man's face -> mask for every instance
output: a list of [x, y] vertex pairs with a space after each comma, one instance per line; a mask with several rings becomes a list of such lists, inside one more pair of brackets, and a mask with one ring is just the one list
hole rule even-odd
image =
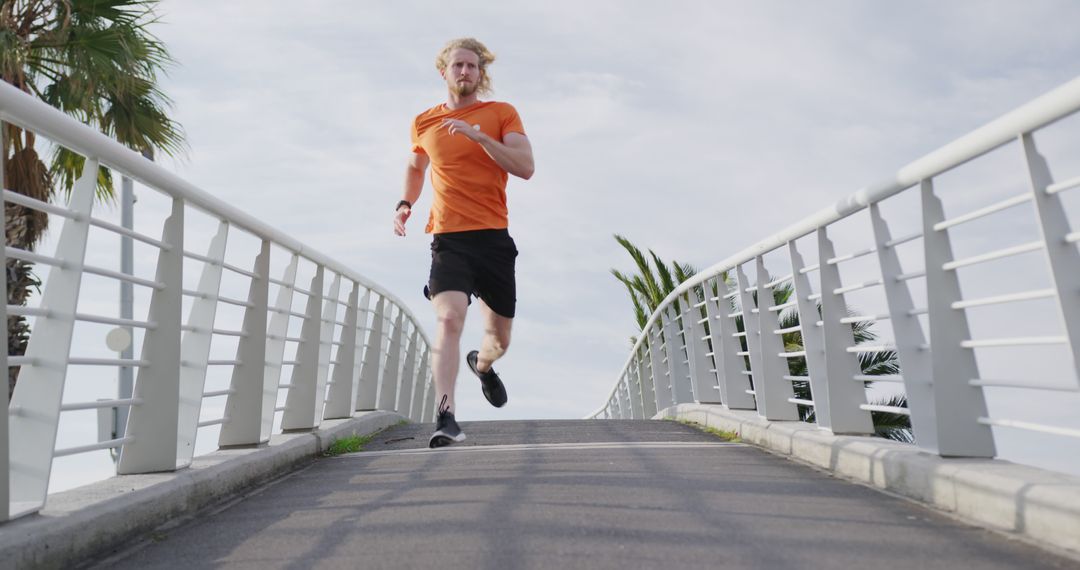
[[462, 48], [456, 48], [450, 52], [446, 69], [442, 71], [442, 75], [452, 93], [464, 97], [474, 94], [478, 88], [481, 75], [479, 67], [479, 56], [470, 50]]

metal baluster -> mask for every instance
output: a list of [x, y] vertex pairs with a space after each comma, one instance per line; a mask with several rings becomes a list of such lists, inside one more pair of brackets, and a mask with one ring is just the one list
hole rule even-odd
[[846, 350], [855, 345], [852, 326], [841, 322], [848, 314], [843, 294], [837, 294], [833, 292], [842, 287], [838, 265], [826, 262], [836, 256], [833, 244], [828, 236], [826, 226], [817, 230], [819, 258], [819, 273], [821, 293], [822, 335], [824, 343], [825, 372], [823, 386], [824, 390], [813, 394], [815, 404], [822, 399], [827, 399], [828, 425], [818, 420], [819, 425], [836, 433], [853, 434], [866, 434], [875, 433], [870, 412], [858, 407], [867, 403], [865, 386], [860, 382], [854, 382], [853, 377], [861, 373], [856, 354]]
[[337, 323], [337, 317], [340, 295], [341, 275], [336, 273], [328, 295], [323, 301], [323, 312], [320, 330], [319, 351], [319, 363], [314, 403], [313, 427], [317, 427], [324, 415], [327, 392], [327, 382], [333, 345]]
[[653, 334], [651, 330], [647, 330], [642, 333], [647, 335], [647, 339], [649, 350], [649, 356], [657, 413], [672, 406], [672, 392], [664, 372], [665, 366], [663, 362], [663, 355], [658, 337], [659, 333]]
[[180, 380], [182, 317], [184, 201], [175, 197], [172, 202], [172, 213], [165, 223], [162, 241], [172, 247], [169, 251], [160, 250], [155, 281], [165, 284], [165, 288], [152, 292], [148, 320], [157, 324], [155, 329], [146, 331], [143, 342], [141, 359], [150, 364], [139, 368], [133, 391], [133, 398], [143, 403], [131, 409], [125, 433], [131, 439], [122, 448], [117, 469], [118, 474], [144, 473], [175, 470], [177, 462], [177, 451]]
[[423, 422], [430, 423], [435, 421], [436, 408], [438, 404], [435, 400], [435, 392], [433, 380], [429, 371], [429, 376], [426, 381], [424, 404]]
[[797, 248], [796, 241], [788, 241], [789, 255], [791, 262], [793, 284], [799, 318], [802, 339], [806, 355], [807, 373], [815, 409], [815, 421], [821, 428], [831, 428], [830, 399], [826, 396], [828, 392], [828, 379], [825, 361], [825, 343], [821, 327], [817, 325], [819, 313], [817, 305], [809, 298], [813, 292], [808, 276], [802, 271], [805, 267], [805, 262]]
[[[691, 376], [697, 403], [721, 403], [714, 366], [708, 355], [708, 345], [705, 327], [701, 321], [702, 310], [693, 306], [698, 304], [699, 295], [696, 288], [687, 295], [687, 310], [683, 317], [684, 336], [686, 343]], [[708, 298], [707, 292], [702, 286], [701, 291]]]
[[409, 417], [412, 421], [417, 422], [422, 421], [425, 382], [428, 377], [429, 369], [429, 361], [430, 347], [425, 344], [424, 350], [419, 363], [419, 370], [416, 376], [413, 401]]
[[197, 290], [199, 296], [193, 299], [188, 318], [188, 331], [182, 335], [180, 363], [178, 431], [176, 466], [180, 468], [190, 465], [193, 457], [205, 386], [205, 382], [217, 306], [229, 227], [227, 222], [221, 221], [216, 235], [211, 241], [206, 257], [213, 262], [205, 262]]
[[341, 340], [336, 353], [337, 362], [333, 365], [332, 382], [329, 388], [324, 411], [324, 419], [339, 418], [349, 418], [353, 416], [355, 396], [356, 354], [358, 345], [357, 338], [357, 321], [358, 315], [357, 304], [360, 286], [358, 283], [354, 283], [348, 299], [344, 324], [341, 335]]
[[417, 343], [419, 336], [419, 331], [411, 321], [410, 322], [412, 333], [410, 337], [402, 371], [398, 401], [396, 409], [403, 415], [407, 416], [410, 411], [413, 385], [415, 382]]
[[627, 380], [630, 403], [631, 417], [634, 419], [642, 419], [641, 398], [640, 384], [637, 376], [635, 364], [631, 363], [627, 368], [625, 375]]
[[938, 450], [942, 456], [994, 457], [996, 450], [991, 427], [978, 423], [978, 418], [988, 415], [982, 387], [968, 385], [970, 380], [979, 378], [978, 369], [973, 350], [961, 347], [961, 342], [971, 337], [965, 310], [954, 310], [951, 305], [961, 299], [960, 285], [955, 271], [946, 271], [943, 266], [954, 259], [947, 229], [936, 231], [934, 225], [945, 220], [943, 206], [934, 193], [931, 179], [921, 182], [926, 279], [930, 330], [930, 343], [935, 412], [938, 422]]
[[657, 414], [657, 402], [655, 392], [655, 383], [651, 372], [650, 365], [644, 352], [648, 350], [648, 343], [639, 348], [634, 356], [634, 360], [641, 388], [642, 413], [644, 418], [650, 419]]
[[262, 381], [263, 395], [259, 443], [267, 442], [270, 438], [277, 404], [283, 359], [291, 312], [297, 268], [299, 260], [298, 255], [294, 254], [282, 277], [281, 282], [286, 284], [279, 288], [269, 326], [267, 330], [266, 353], [267, 357], [265, 375]]
[[893, 239], [887, 223], [882, 216], [878, 204], [871, 204], [870, 209], [879, 261], [881, 267], [883, 286], [889, 310], [890, 320], [896, 342], [900, 368], [909, 409], [915, 443], [919, 448], [931, 453], [938, 453], [938, 424], [935, 412], [934, 395], [931, 383], [931, 360], [929, 351], [925, 350], [926, 338], [915, 309], [908, 282], [897, 280], [903, 271], [896, 248], [886, 245]]
[[[50, 268], [41, 299], [41, 306], [50, 308], [51, 314], [48, 318], [38, 318], [24, 355], [37, 363], [32, 366], [23, 366], [7, 412], [8, 418], [6, 440], [8, 447], [10, 508], [7, 516], [14, 518], [40, 510], [44, 506], [57, 434], [57, 428], [72, 338], [75, 315], [85, 256], [85, 250], [98, 170], [98, 161], [88, 158], [72, 193], [68, 207], [80, 217], [64, 220], [55, 255], [64, 262], [63, 266]], [[5, 379], [9, 370], [5, 367]]]
[[[751, 387], [748, 376], [744, 375], [744, 359], [737, 354], [741, 347], [735, 335], [738, 331], [732, 318], [728, 316], [731, 309], [730, 304], [723, 298], [727, 293], [726, 286], [720, 286], [725, 282], [720, 278], [707, 282], [706, 289], [707, 302], [706, 307], [710, 325], [710, 331], [720, 391], [721, 402], [729, 409], [756, 409], [755, 397], [747, 392]], [[711, 300], [710, 294], [714, 286], [717, 291], [717, 303]]]
[[297, 364], [293, 366], [291, 378], [287, 389], [286, 402], [281, 425], [282, 430], [303, 430], [315, 428], [315, 405], [317, 381], [321, 348], [323, 291], [324, 267], [319, 264], [310, 285], [304, 320], [301, 329], [300, 342], [296, 352]]
[[383, 347], [386, 339], [385, 326], [388, 317], [387, 312], [387, 302], [385, 298], [380, 296], [373, 315], [371, 328], [365, 347], [356, 407], [356, 411], [375, 410], [377, 401], [377, 392], [381, 376], [384, 353]]
[[1043, 239], [1046, 245], [1045, 249], [1056, 296], [1071, 350], [1075, 369], [1078, 373], [1077, 383], [1080, 387], [1080, 295], [1076, 295], [1076, 286], [1080, 281], [1080, 254], [1075, 244], [1068, 241], [1067, 237], [1072, 231], [1059, 194], [1048, 194], [1047, 189], [1053, 182], [1049, 168], [1044, 157], [1038, 153], [1031, 133], [1020, 136], [1031, 181], [1034, 203]]
[[379, 393], [379, 410], [396, 411], [397, 399], [397, 393], [399, 385], [402, 361], [401, 353], [404, 339], [404, 314], [399, 307], [393, 333], [388, 351]]
[[[0, 395], [0, 521], [7, 521], [12, 517], [11, 498], [9, 432], [9, 402], [8, 387], [4, 386]], [[4, 174], [6, 160], [7, 138], [7, 124], [0, 119], [0, 190], [6, 189]], [[7, 332], [7, 287], [6, 278], [0, 286], [0, 292], [4, 301], [0, 307], [0, 321], [5, 325], [0, 333], [0, 339], [5, 347], [9, 346]], [[6, 268], [6, 230], [0, 236], [0, 267]], [[6, 348], [0, 355], [0, 368], [3, 372], [5, 380], [9, 378], [10, 372]]]
[[681, 328], [677, 321], [679, 319], [674, 302], [662, 310], [661, 317], [665, 339], [665, 351], [667, 355], [668, 370], [674, 404], [694, 402], [694, 395], [691, 384], [689, 369], [686, 363], [686, 354], [682, 340]]
[[[252, 445], [265, 441], [262, 436], [262, 428], [264, 421], [272, 426], [280, 369], [280, 350], [277, 367], [272, 367], [268, 361], [268, 343], [267, 332], [270, 262], [270, 242], [264, 239], [251, 271], [257, 276], [251, 279], [247, 301], [251, 305], [245, 309], [242, 327], [245, 334], [238, 342], [236, 357], [239, 364], [234, 366], [230, 382], [230, 390], [225, 407], [225, 421], [222, 425], [219, 437], [219, 446]], [[269, 376], [273, 383], [268, 392], [264, 384]], [[287, 320], [288, 315], [274, 315]], [[277, 341], [283, 348], [284, 340]], [[265, 434], [269, 438], [269, 426]], [[288, 292], [283, 289], [279, 296]]]

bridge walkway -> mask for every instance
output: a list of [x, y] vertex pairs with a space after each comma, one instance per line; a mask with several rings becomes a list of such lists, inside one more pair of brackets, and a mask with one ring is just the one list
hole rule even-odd
[[362, 452], [322, 459], [239, 500], [165, 528], [97, 565], [102, 568], [250, 568], [259, 570], [313, 568], [746, 568], [960, 568], [1001, 569], [1076, 568], [1076, 563], [991, 532], [969, 526], [912, 503], [837, 478], [747, 445], [727, 443], [687, 425], [656, 421], [507, 421], [461, 423], [469, 438], [464, 444], [442, 450], [424, 450], [432, 424], [405, 424], [380, 433]]

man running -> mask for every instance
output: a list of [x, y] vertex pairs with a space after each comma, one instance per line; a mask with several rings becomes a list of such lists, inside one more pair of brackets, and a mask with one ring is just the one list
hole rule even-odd
[[484, 336], [479, 349], [469, 352], [465, 361], [481, 381], [484, 394], [490, 403], [499, 408], [507, 402], [506, 390], [491, 365], [507, 351], [516, 304], [515, 263], [517, 250], [508, 230], [506, 187], [509, 173], [526, 180], [535, 172], [532, 150], [518, 114], [511, 104], [477, 99], [491, 90], [488, 67], [496, 58], [482, 43], [470, 37], [450, 41], [436, 58], [436, 66], [448, 89], [447, 101], [419, 114], [412, 124], [412, 152], [406, 172], [403, 198], [397, 205], [394, 221], [395, 234], [405, 236], [405, 224], [422, 189], [427, 166], [432, 165], [433, 202], [425, 232], [433, 234], [431, 270], [425, 294], [433, 303], [437, 320], [432, 366], [439, 412], [435, 431], [428, 443], [433, 448], [466, 440], [454, 417], [454, 395], [460, 356], [460, 339], [471, 295], [477, 297], [484, 320]]

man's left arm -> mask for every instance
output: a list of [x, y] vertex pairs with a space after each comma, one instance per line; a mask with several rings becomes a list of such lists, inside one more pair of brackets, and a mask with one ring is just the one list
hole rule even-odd
[[534, 163], [531, 145], [528, 139], [524, 134], [516, 132], [507, 133], [501, 142], [480, 131], [473, 128], [464, 121], [454, 119], [445, 121], [443, 125], [447, 128], [450, 134], [460, 134], [479, 144], [492, 159], [502, 168], [510, 174], [527, 180], [534, 174]]

